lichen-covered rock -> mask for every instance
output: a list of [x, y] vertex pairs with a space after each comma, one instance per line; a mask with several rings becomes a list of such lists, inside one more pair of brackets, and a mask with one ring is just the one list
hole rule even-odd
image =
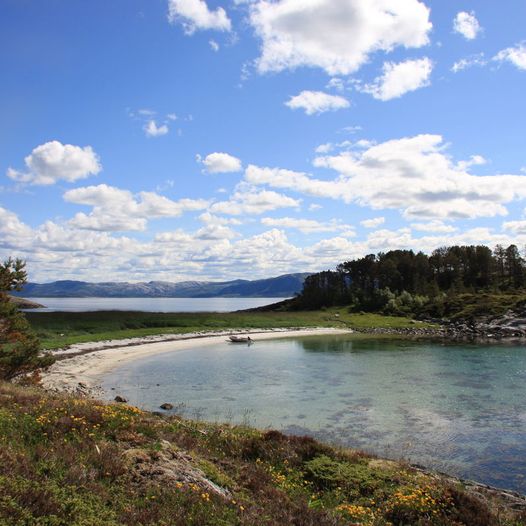
[[196, 466], [192, 457], [186, 453], [175, 449], [169, 442], [163, 440], [159, 451], [139, 449], [130, 449], [123, 452], [131, 471], [133, 481], [140, 484], [147, 480], [163, 484], [175, 485], [179, 483], [198, 486], [204, 491], [214, 493], [224, 498], [230, 498], [231, 494], [228, 490], [219, 486], [207, 478], [204, 472]]

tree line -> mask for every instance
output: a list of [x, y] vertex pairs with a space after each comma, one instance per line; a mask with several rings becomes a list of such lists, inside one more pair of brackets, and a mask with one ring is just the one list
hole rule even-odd
[[442, 247], [433, 251], [431, 255], [411, 250], [396, 250], [369, 255], [339, 264], [336, 269], [316, 273], [306, 278], [302, 292], [294, 299], [293, 308], [312, 309], [340, 305], [350, 305], [360, 310], [369, 311], [383, 310], [395, 314], [413, 311], [419, 306], [443, 294], [466, 292], [519, 290], [526, 286], [526, 262], [515, 244], [506, 248], [498, 244], [493, 251], [486, 246], [480, 245]]

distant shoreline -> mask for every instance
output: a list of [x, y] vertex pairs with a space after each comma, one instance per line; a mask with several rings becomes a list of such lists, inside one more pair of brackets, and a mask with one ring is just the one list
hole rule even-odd
[[43, 387], [48, 390], [81, 394], [99, 398], [105, 394], [99, 383], [104, 375], [127, 362], [149, 356], [192, 349], [200, 346], [221, 343], [231, 334], [254, 335], [253, 339], [256, 344], [260, 340], [279, 338], [325, 335], [351, 334], [355, 332], [348, 329], [319, 328], [301, 329], [277, 329], [263, 330], [259, 329], [239, 331], [231, 330], [170, 335], [170, 334], [124, 340], [113, 340], [76, 344], [64, 349], [58, 349], [52, 353], [57, 359], [56, 363], [41, 374]]

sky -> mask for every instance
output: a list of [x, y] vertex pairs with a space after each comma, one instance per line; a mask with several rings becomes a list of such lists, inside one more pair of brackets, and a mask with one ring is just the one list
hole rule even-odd
[[31, 281], [45, 282], [63, 279], [94, 281], [153, 281], [257, 279], [293, 272], [316, 272], [363, 255], [396, 249], [431, 251], [447, 244], [526, 245], [526, 3], [522, 0], [457, 0], [90, 0], [0, 0], [0, 260], [11, 256], [25, 258]]

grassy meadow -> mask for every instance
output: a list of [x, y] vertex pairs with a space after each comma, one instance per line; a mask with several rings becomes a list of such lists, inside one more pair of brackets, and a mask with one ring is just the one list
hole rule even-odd
[[180, 334], [198, 331], [211, 331], [233, 329], [260, 329], [310, 327], [328, 327], [356, 329], [376, 328], [403, 328], [426, 327], [430, 325], [417, 322], [405, 317], [394, 317], [368, 313], [351, 313], [345, 308], [332, 308], [326, 310], [295, 312], [253, 312], [243, 311], [228, 313], [159, 313], [114, 311], [102, 312], [35, 312], [27, 313], [27, 317], [33, 329], [41, 340], [43, 348], [48, 349], [58, 348], [76, 343], [147, 336], [161, 334]]

